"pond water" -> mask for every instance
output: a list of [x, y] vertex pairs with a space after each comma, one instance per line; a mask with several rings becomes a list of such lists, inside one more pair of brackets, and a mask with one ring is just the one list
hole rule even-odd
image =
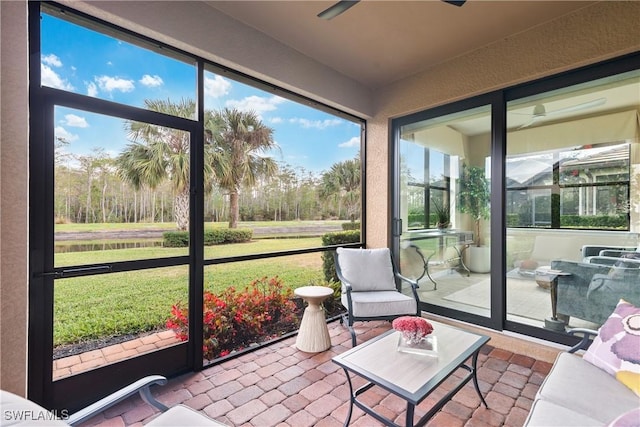
[[123, 249], [157, 247], [162, 247], [162, 241], [142, 241], [138, 242], [119, 242], [97, 243], [84, 244], [82, 243], [74, 244], [54, 245], [55, 253], [65, 253], [74, 252], [95, 251], [110, 250]]

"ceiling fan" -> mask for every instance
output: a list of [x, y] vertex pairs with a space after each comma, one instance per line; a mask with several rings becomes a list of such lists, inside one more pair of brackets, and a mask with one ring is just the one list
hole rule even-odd
[[[322, 19], [329, 20], [341, 14], [358, 3], [361, 0], [341, 0], [336, 3], [320, 13], [317, 16]], [[442, 1], [459, 7], [463, 5], [467, 0], [440, 0]]]
[[[546, 108], [544, 104], [537, 104], [535, 105], [531, 114], [531, 119], [526, 123], [517, 128], [520, 129], [529, 127], [538, 121], [551, 116], [584, 110], [606, 104], [606, 98], [602, 97], [589, 101], [558, 109], [549, 111], [546, 111]], [[515, 113], [519, 115], [524, 113]]]

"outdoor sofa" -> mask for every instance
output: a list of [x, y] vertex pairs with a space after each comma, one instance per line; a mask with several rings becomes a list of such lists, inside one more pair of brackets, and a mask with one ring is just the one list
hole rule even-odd
[[543, 382], [535, 398], [528, 416], [524, 423], [524, 427], [582, 427], [597, 426], [626, 427], [640, 424], [640, 397], [615, 377], [581, 357], [573, 353], [588, 346], [590, 339], [597, 334], [596, 330], [574, 329], [568, 332], [575, 334], [584, 334], [582, 341], [567, 352], [561, 352], [556, 359], [550, 372]]

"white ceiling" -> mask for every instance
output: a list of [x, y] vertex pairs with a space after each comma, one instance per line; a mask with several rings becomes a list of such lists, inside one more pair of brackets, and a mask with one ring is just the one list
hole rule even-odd
[[342, 14], [330, 20], [319, 19], [316, 15], [336, 2], [333, 1], [217, 1], [205, 1], [208, 5], [372, 89], [379, 88], [471, 51], [552, 20], [596, 2], [593, 1], [500, 1], [468, 0], [464, 6], [459, 7], [436, 0], [408, 1], [387, 1], [363, 0]]

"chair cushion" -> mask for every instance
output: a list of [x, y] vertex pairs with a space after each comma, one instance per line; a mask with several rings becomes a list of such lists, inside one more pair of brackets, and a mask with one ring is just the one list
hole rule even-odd
[[620, 300], [614, 311], [599, 330], [598, 334], [589, 348], [584, 355], [584, 360], [596, 366], [609, 374], [614, 376], [637, 394], [640, 395], [640, 309], [625, 300]]
[[353, 292], [396, 290], [393, 268], [391, 261], [389, 248], [362, 249], [338, 248], [337, 251], [339, 265], [343, 276], [352, 286]]
[[[387, 316], [410, 315], [416, 315], [417, 311], [417, 307], [415, 299], [394, 290], [392, 291], [360, 292], [354, 292], [351, 294], [352, 298], [353, 316], [362, 318], [371, 317]], [[348, 308], [347, 297], [344, 293], [341, 297], [341, 301], [344, 306]]]

